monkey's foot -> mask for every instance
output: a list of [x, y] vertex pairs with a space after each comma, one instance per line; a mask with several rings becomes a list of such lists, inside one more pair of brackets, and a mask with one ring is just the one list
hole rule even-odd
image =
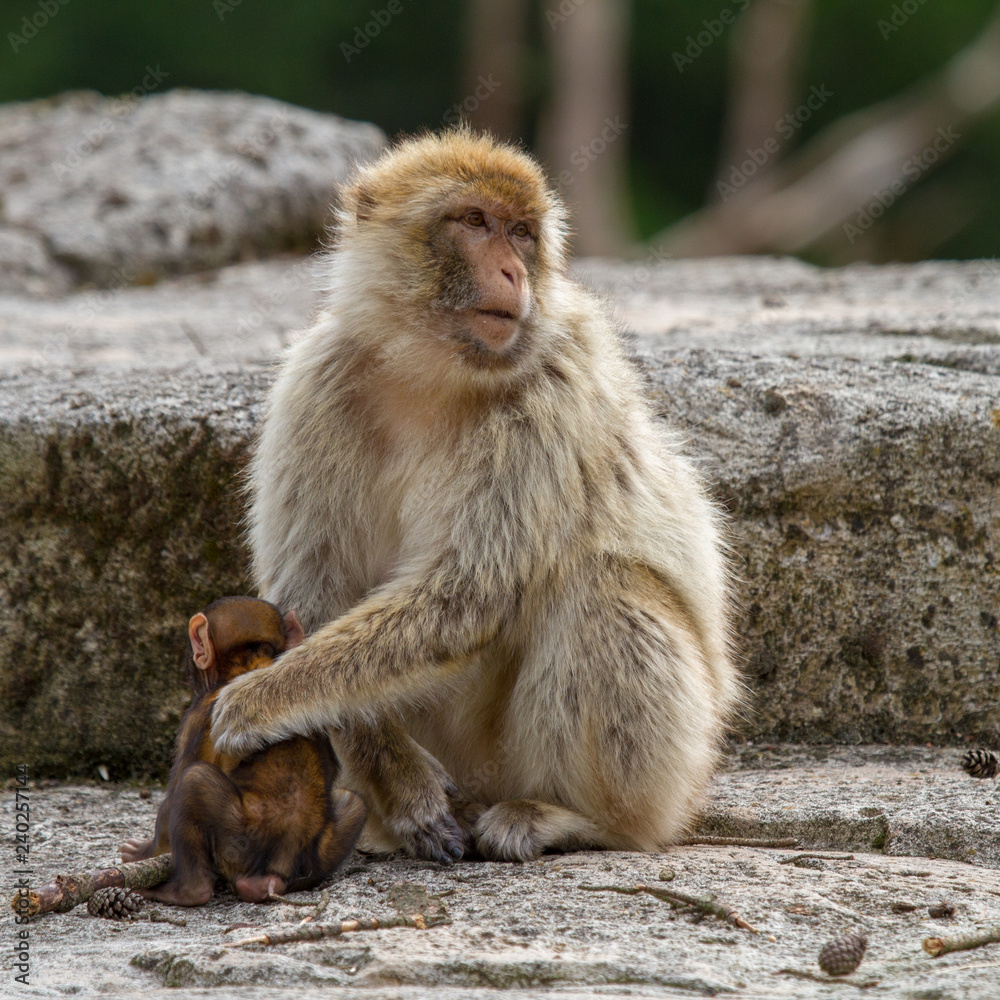
[[464, 838], [462, 830], [452, 813], [449, 799], [459, 791], [439, 763], [427, 754], [427, 761], [433, 763], [432, 774], [427, 782], [399, 788], [388, 804], [383, 803], [383, 823], [402, 843], [408, 854], [420, 860], [431, 860], [446, 864], [462, 858]]
[[263, 875], [250, 876], [250, 875], [241, 876], [235, 880], [233, 886], [237, 894], [245, 902], [264, 902], [272, 895], [282, 895], [286, 890], [287, 884], [285, 879], [275, 873], [268, 873]]
[[123, 862], [128, 863], [145, 860], [154, 856], [154, 840], [148, 840], [128, 839], [122, 845], [120, 851]]
[[463, 832], [446, 806], [441, 811], [423, 810], [415, 814], [397, 814], [384, 817], [385, 826], [400, 840], [409, 855], [420, 860], [430, 860], [448, 864], [463, 857]]
[[539, 857], [545, 849], [572, 850], [610, 846], [606, 835], [589, 819], [563, 807], [535, 800], [519, 800], [498, 803], [491, 807], [480, 817], [475, 830], [476, 844], [484, 859], [498, 861], [528, 861]]
[[199, 881], [184, 885], [173, 880], [155, 888], [140, 890], [140, 894], [147, 899], [180, 906], [196, 906], [206, 904], [212, 897], [214, 890], [214, 879], [206, 881]]

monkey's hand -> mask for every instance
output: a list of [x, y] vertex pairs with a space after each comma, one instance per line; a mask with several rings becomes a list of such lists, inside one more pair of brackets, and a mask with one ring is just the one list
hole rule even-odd
[[284, 669], [285, 661], [305, 647], [300, 647], [284, 655], [279, 662], [264, 669], [251, 671], [231, 681], [217, 695], [213, 709], [211, 736], [217, 750], [237, 759], [244, 759], [258, 750], [298, 734], [307, 735], [312, 728], [297, 716], [295, 703], [288, 697], [288, 685]]

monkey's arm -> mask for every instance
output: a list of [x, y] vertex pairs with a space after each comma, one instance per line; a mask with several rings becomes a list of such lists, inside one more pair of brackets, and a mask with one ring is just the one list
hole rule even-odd
[[215, 700], [212, 735], [218, 750], [239, 757], [295, 734], [307, 734], [340, 723], [345, 716], [405, 701], [432, 688], [468, 655], [488, 642], [511, 611], [520, 588], [513, 582], [501, 588], [489, 564], [464, 569], [455, 559], [441, 559], [428, 573], [395, 581], [372, 593], [347, 614], [320, 629], [299, 646], [283, 655], [268, 669], [249, 673], [228, 684]]

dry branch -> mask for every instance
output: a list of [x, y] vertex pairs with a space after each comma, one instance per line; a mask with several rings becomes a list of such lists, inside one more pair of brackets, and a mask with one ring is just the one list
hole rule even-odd
[[736, 846], [760, 848], [773, 848], [784, 849], [797, 847], [799, 843], [797, 838], [775, 839], [743, 838], [737, 837], [695, 836], [679, 840], [675, 846]]
[[346, 920], [332, 924], [301, 923], [293, 926], [282, 928], [249, 938], [226, 944], [226, 948], [257, 944], [268, 945], [320, 940], [326, 938], [337, 937], [349, 932], [377, 930], [398, 927], [410, 927], [422, 930], [426, 929], [426, 923], [421, 914], [410, 916], [398, 916], [381, 919], [375, 918]]
[[938, 957], [945, 954], [977, 948], [988, 944], [1000, 942], [1000, 924], [982, 931], [967, 934], [943, 937], [929, 937], [924, 940], [923, 947], [926, 952], [933, 957]]
[[714, 896], [696, 897], [675, 890], [671, 890], [639, 884], [635, 886], [626, 886], [610, 885], [602, 886], [583, 884], [577, 888], [588, 891], [610, 891], [628, 895], [635, 895], [645, 893], [676, 906], [685, 906], [702, 915], [714, 916], [738, 928], [747, 930], [755, 934], [759, 933], [758, 929], [741, 917], [736, 910], [723, 904], [715, 902]]
[[90, 898], [96, 890], [108, 887], [123, 887], [133, 889], [151, 888], [168, 880], [171, 875], [171, 855], [167, 853], [153, 858], [92, 871], [57, 875], [54, 880], [36, 890], [28, 889], [17, 889], [9, 905], [18, 914], [30, 917], [47, 912], [67, 912]]

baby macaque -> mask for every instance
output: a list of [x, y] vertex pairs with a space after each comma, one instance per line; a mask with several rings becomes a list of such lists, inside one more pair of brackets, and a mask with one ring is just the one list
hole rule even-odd
[[262, 902], [274, 894], [308, 888], [326, 878], [351, 852], [368, 815], [364, 801], [352, 791], [332, 790], [339, 768], [326, 737], [295, 736], [240, 759], [218, 752], [208, 732], [215, 696], [233, 679], [248, 672], [268, 668], [276, 656], [302, 641], [302, 629], [293, 611], [284, 615], [269, 602], [247, 597], [225, 597], [190, 618], [186, 676], [196, 694], [180, 726], [175, 760], [151, 841], [127, 840], [121, 849], [124, 862], [172, 852], [174, 876], [165, 884], [142, 892], [148, 898], [186, 906], [205, 904], [212, 896], [219, 876], [246, 902]]

